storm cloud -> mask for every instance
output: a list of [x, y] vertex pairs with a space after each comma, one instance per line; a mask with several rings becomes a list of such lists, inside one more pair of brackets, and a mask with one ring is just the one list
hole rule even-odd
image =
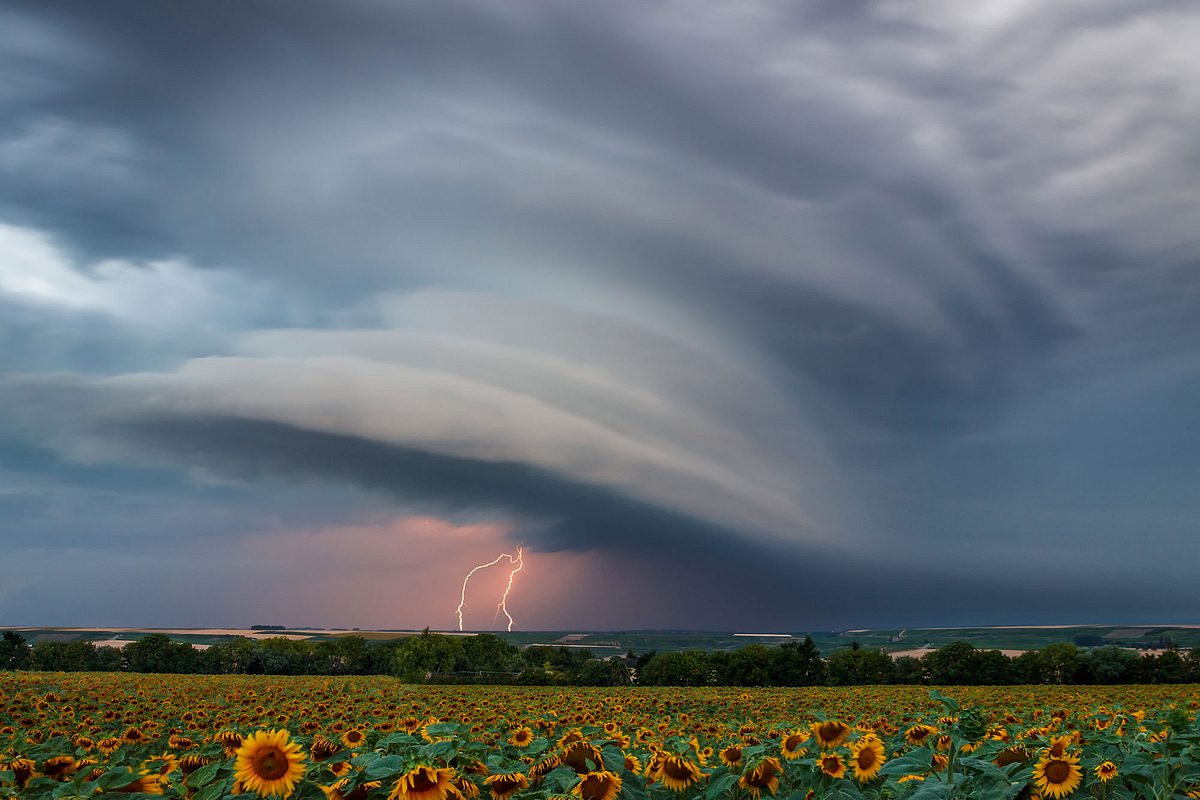
[[[1103, 1], [1053, 4], [916, 2], [696, 5], [634, 3], [244, 4], [198, 8], [150, 3], [13, 2], [0, 9], [0, 540], [7, 553], [0, 612], [16, 624], [66, 619], [88, 590], [54, 595], [19, 577], [57, 547], [102, 564], [137, 554], [141, 569], [178, 575], [185, 558], [269, 533], [381, 529], [403, 538], [418, 514], [445, 521], [438, 531], [483, 524], [504, 542], [608, 576], [614, 600], [562, 597], [529, 625], [728, 627], [745, 618], [793, 628], [1007, 622], [1187, 621], [1200, 612], [1192, 582], [1200, 468], [1200, 148], [1193, 134], [1200, 122], [1200, 14], [1177, 4]], [[197, 594], [163, 611], [163, 624], [238, 622]], [[954, 613], [895, 601], [931, 586], [956, 599]], [[440, 624], [397, 600], [394, 625]], [[147, 621], [114, 600], [111, 624]]]

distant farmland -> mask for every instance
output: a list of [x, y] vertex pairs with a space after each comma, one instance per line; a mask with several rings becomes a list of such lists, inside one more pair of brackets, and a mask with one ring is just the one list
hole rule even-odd
[[[675, 631], [530, 631], [494, 632], [500, 637], [519, 646], [541, 645], [592, 649], [598, 656], [611, 653], [694, 650], [734, 650], [752, 643], [771, 645], [810, 636], [824, 654], [856, 643], [893, 654], [919, 654], [955, 641], [966, 641], [981, 649], [1000, 649], [1011, 655], [1063, 642], [1085, 646], [1114, 645], [1143, 650], [1162, 649], [1170, 644], [1183, 648], [1200, 647], [1200, 625], [1125, 625], [975, 627], [965, 628], [856, 629], [847, 631], [703, 632]], [[419, 634], [417, 630], [372, 630], [297, 628], [264, 629], [260, 628], [181, 628], [13, 627], [30, 641], [89, 641], [99, 645], [117, 646], [153, 633], [163, 633], [175, 640], [205, 647], [240, 635], [260, 639], [279, 636], [314, 641], [354, 636], [373, 641], [389, 641]]]

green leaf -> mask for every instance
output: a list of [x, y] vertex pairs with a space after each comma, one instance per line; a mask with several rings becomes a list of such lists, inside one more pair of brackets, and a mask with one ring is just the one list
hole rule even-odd
[[186, 785], [194, 789], [206, 786], [213, 781], [222, 764], [217, 762], [200, 767], [190, 774], [185, 781]]
[[208, 785], [197, 793], [193, 800], [219, 800], [224, 796], [225, 790], [225, 786], [223, 782], [219, 782]]
[[622, 772], [622, 788], [620, 800], [647, 800], [647, 793], [643, 783], [641, 777], [627, 770]]
[[619, 775], [624, 770], [624, 754], [620, 749], [613, 745], [607, 745], [602, 750], [602, 755], [605, 769]]
[[363, 770], [364, 776], [369, 780], [374, 780], [388, 777], [404, 769], [405, 765], [405, 761], [401, 756], [395, 755], [388, 755], [377, 759]]
[[913, 794], [909, 795], [910, 800], [941, 800], [951, 797], [955, 788], [953, 785], [930, 779], [923, 782]]
[[460, 746], [460, 742], [454, 740], [434, 742], [422, 748], [422, 752], [430, 758], [448, 760], [454, 757], [459, 752]]
[[561, 766], [549, 772], [545, 777], [543, 784], [557, 793], [566, 793], [578, 783], [579, 777], [571, 767]]
[[710, 780], [709, 784], [704, 794], [705, 800], [715, 800], [735, 785], [740, 777], [727, 771]]

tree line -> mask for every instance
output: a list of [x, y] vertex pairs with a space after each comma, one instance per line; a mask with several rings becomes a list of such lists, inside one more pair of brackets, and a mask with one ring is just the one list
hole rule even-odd
[[734, 651], [682, 651], [600, 658], [585, 648], [532, 646], [522, 649], [494, 635], [451, 636], [426, 631], [416, 636], [378, 643], [353, 635], [317, 641], [272, 637], [260, 639], [233, 637], [202, 650], [155, 633], [117, 649], [85, 641], [28, 643], [18, 631], [6, 631], [0, 639], [0, 670], [113, 671], [152, 673], [310, 675], [392, 675], [408, 682], [599, 686], [636, 684], [671, 686], [838, 686], [888, 684], [964, 685], [1168, 683], [1200, 683], [1200, 648], [1143, 654], [1116, 646], [1082, 647], [1070, 643], [1056, 644], [1012, 658], [997, 650], [979, 649], [967, 642], [954, 642], [921, 656], [893, 658], [881, 651], [852, 644], [825, 657], [810, 638], [772, 647], [755, 643]]
[[1116, 646], [1082, 648], [1070, 643], [1055, 644], [1011, 658], [1000, 651], [980, 649], [967, 642], [953, 642], [919, 657], [905, 656], [894, 659], [884, 652], [854, 643], [823, 658], [811, 639], [791, 642], [775, 647], [753, 644], [732, 652], [686, 651], [653, 655], [638, 671], [639, 685], [836, 686], [891, 684], [936, 685], [1095, 684], [1146, 683], [1200, 683], [1200, 647], [1187, 651], [1169, 649], [1157, 654], [1143, 654]]

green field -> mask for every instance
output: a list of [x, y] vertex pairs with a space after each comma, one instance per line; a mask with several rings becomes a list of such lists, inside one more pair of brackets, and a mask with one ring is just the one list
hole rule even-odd
[[[1160, 649], [1168, 643], [1186, 649], [1200, 646], [1200, 626], [1091, 625], [1048, 628], [1005, 627], [878, 629], [843, 631], [749, 631], [743, 632], [631, 631], [592, 632], [552, 631], [497, 632], [500, 637], [518, 646], [543, 645], [590, 649], [595, 655], [693, 650], [732, 650], [755, 642], [770, 645], [811, 636], [820, 650], [826, 654], [854, 643], [895, 654], [927, 647], [934, 648], [956, 641], [966, 641], [981, 649], [1032, 650], [1063, 642], [1092, 646], [1110, 644], [1139, 649]], [[44, 641], [70, 642], [79, 640], [101, 642], [136, 640], [158, 629], [74, 629], [46, 627], [17, 629], [31, 642]], [[280, 635], [303, 636], [313, 641], [348, 636], [360, 636], [377, 642], [412, 636], [414, 631], [366, 631], [299, 628], [274, 631], [245, 631], [260, 636]], [[198, 645], [210, 645], [232, 638], [236, 633], [218, 633], [211, 629], [167, 629], [172, 639]], [[777, 636], [746, 635], [759, 633], [781, 634]]]

